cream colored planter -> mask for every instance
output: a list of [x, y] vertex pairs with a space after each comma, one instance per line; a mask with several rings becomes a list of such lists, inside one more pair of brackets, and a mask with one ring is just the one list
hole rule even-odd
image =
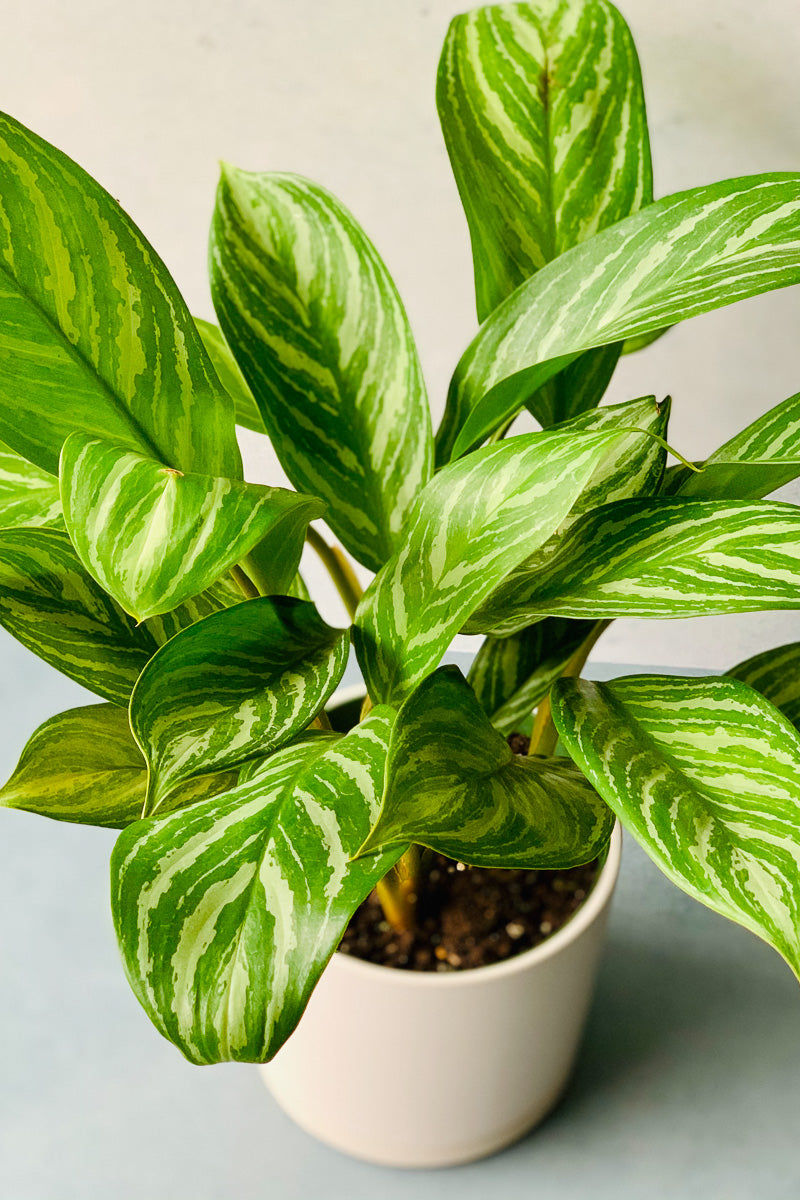
[[305, 1130], [345, 1153], [384, 1165], [418, 1167], [451, 1166], [487, 1155], [518, 1139], [544, 1117], [562, 1093], [571, 1069], [591, 997], [607, 915], [620, 864], [621, 834], [617, 825], [601, 875], [589, 897], [569, 923], [541, 945], [502, 964], [447, 974], [409, 972], [377, 966], [336, 953], [322, 977], [297, 1030], [272, 1062], [260, 1068], [269, 1089], [283, 1109]]

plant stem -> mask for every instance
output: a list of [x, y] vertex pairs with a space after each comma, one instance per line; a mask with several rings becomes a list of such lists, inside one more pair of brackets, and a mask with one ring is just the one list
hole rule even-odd
[[[545, 757], [553, 756], [558, 742], [558, 732], [553, 722], [549, 695], [542, 700], [537, 709], [530, 740], [529, 754]], [[598, 622], [590, 634], [568, 661], [562, 673], [562, 677], [575, 677], [579, 675], [597, 641], [609, 626], [611, 622], [607, 620]]]
[[395, 865], [376, 886], [376, 893], [387, 921], [398, 932], [411, 932], [415, 925], [415, 913], [418, 896], [418, 888], [421, 851], [420, 846], [412, 845]]
[[355, 613], [363, 590], [352, 568], [342, 552], [336, 547], [330, 546], [313, 527], [309, 526], [306, 535], [306, 539], [325, 565], [352, 621], [355, 617]]
[[250, 578], [240, 566], [237, 564], [230, 569], [230, 574], [241, 590], [247, 599], [253, 599], [259, 597], [261, 594]]

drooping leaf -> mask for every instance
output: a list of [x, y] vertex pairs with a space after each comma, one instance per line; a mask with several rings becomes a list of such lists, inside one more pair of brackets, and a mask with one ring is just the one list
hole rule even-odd
[[400, 530], [416, 494], [431, 476], [432, 448], [429, 412], [417, 353], [402, 303], [380, 256], [349, 212], [323, 188], [290, 174], [250, 174], [225, 165], [218, 194], [211, 248], [212, 293], [220, 324], [252, 391], [282, 466], [296, 488], [324, 498], [330, 508], [326, 520], [347, 549], [370, 569], [377, 570], [397, 547]]
[[582, 433], [571, 430], [566, 433], [550, 432], [521, 436], [492, 445], [440, 470], [420, 495], [407, 524], [404, 546], [372, 581], [360, 603], [353, 631], [353, 640], [368, 690], [375, 701], [399, 703], [436, 665], [453, 636], [468, 616], [511, 570], [555, 531], [621, 434], [617, 431]]
[[363, 862], [350, 861], [377, 813], [392, 712], [379, 708], [347, 736], [319, 735], [285, 748], [248, 772], [243, 783], [226, 795], [166, 817], [147, 820], [126, 829], [112, 854], [112, 911], [125, 966], [133, 991], [159, 1030], [193, 1062], [266, 1061], [274, 1055], [297, 1024], [313, 989], [354, 911], [399, 856], [401, 848]]
[[62, 454], [61, 487], [64, 516], [72, 541], [86, 568], [126, 610], [141, 619], [165, 613], [207, 588], [257, 545], [268, 539], [274, 570], [274, 592], [284, 591], [296, 574], [308, 522], [325, 511], [321, 501], [289, 491], [234, 480], [180, 472], [109, 443], [74, 433], [67, 439]]
[[[131, 734], [126, 711], [109, 704], [100, 704], [69, 710], [49, 719], [36, 730], [28, 742], [13, 775], [0, 791], [0, 806], [21, 809], [57, 820], [119, 829], [141, 818], [146, 793], [147, 773], [145, 761]], [[237, 775], [229, 773], [192, 781], [170, 798], [168, 808], [183, 807], [235, 786]]]
[[194, 323], [164, 264], [115, 200], [70, 159], [5, 114], [0, 114], [0, 437], [27, 460], [56, 475], [63, 440], [74, 430], [105, 438], [181, 470], [241, 478], [241, 462], [236, 442], [232, 405], [213, 372]]
[[643, 334], [750, 296], [800, 281], [800, 175], [776, 174], [735, 179], [705, 186], [659, 200], [560, 256], [523, 284], [487, 319], [460, 360], [453, 378], [439, 438], [440, 450], [457, 458], [506, 422], [534, 391], [586, 349]]
[[254, 398], [219, 327], [201, 318], [195, 318], [195, 322], [207, 352], [221, 384], [231, 397], [234, 403], [235, 419], [237, 424], [258, 433], [266, 434], [266, 429]]
[[556, 684], [551, 697], [554, 719], [563, 743], [609, 806], [667, 876], [695, 899], [756, 933], [777, 950], [800, 976], [800, 738], [790, 723], [760, 695], [739, 681], [717, 678], [682, 679], [642, 675], [599, 685], [583, 680], [563, 680]]
[[308, 724], [335, 689], [346, 666], [348, 651], [347, 631], [330, 628], [319, 616], [313, 604], [284, 597], [264, 597], [248, 601], [206, 618], [175, 636], [151, 659], [134, 688], [130, 705], [131, 727], [151, 770], [147, 809], [152, 812], [179, 783], [195, 776], [231, 767], [279, 748]]
[[709, 501], [658, 498], [620, 502], [589, 513], [568, 532], [558, 553], [536, 573], [512, 572], [468, 623], [468, 632], [488, 631], [499, 637], [512, 633], [545, 616], [584, 618], [644, 617], [676, 618], [773, 609], [800, 609], [800, 508], [775, 502]]
[[421, 844], [468, 864], [487, 867], [543, 869], [562, 868], [587, 863], [605, 847], [613, 827], [613, 816], [571, 761], [564, 759], [543, 759], [513, 754], [505, 738], [493, 727], [457, 667], [441, 667], [420, 684], [400, 708], [391, 736], [386, 768], [386, 781], [380, 816], [358, 854], [365, 855], [394, 845]]
[[583, 353], [546, 382], [530, 397], [525, 400], [525, 405], [543, 428], [551, 427], [578, 415], [595, 409], [604, 395], [620, 356], [621, 343], [615, 343]]
[[25, 526], [46, 526], [57, 527], [62, 524], [61, 509], [58, 482], [55, 477], [28, 462], [9, 447], [0, 443], [0, 528], [13, 528]]
[[729, 677], [742, 681], [763, 695], [777, 709], [800, 731], [800, 643], [791, 643], [756, 655], [736, 665], [726, 673]]

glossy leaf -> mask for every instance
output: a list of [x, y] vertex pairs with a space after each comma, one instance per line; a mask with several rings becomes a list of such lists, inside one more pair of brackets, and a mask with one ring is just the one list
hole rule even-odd
[[327, 626], [311, 603], [283, 597], [265, 597], [242, 603], [199, 622], [175, 636], [151, 660], [135, 685], [130, 704], [131, 726], [150, 766], [148, 811], [154, 810], [179, 783], [195, 776], [230, 767], [279, 748], [311, 721], [339, 683], [348, 658], [347, 632]]
[[330, 507], [325, 519], [348, 550], [370, 569], [377, 570], [397, 546], [402, 523], [418, 491], [431, 476], [432, 448], [429, 412], [417, 353], [402, 303], [381, 258], [350, 213], [323, 188], [289, 174], [250, 174], [225, 165], [218, 194], [211, 248], [212, 292], [220, 324], [254, 394], [280, 462], [295, 488], [322, 497]]
[[286, 748], [251, 769], [241, 784], [229, 793], [171, 816], [143, 821], [123, 832], [112, 855], [112, 910], [126, 970], [136, 996], [160, 1031], [194, 1063], [270, 1060], [293, 1030], [352, 914], [398, 857], [401, 848], [364, 862], [349, 861], [377, 813], [392, 712], [382, 708], [346, 736], [319, 735]]
[[12, 528], [26, 526], [62, 526], [62, 520], [58, 481], [54, 476], [27, 461], [9, 447], [0, 443], [0, 528]]
[[308, 522], [325, 511], [320, 501], [290, 491], [197, 474], [185, 474], [106, 442], [73, 433], [67, 440], [62, 454], [61, 489], [66, 526], [85, 567], [126, 610], [141, 619], [167, 612], [206, 589], [267, 537], [274, 569], [273, 590], [281, 593], [293, 579], [299, 563]]
[[27, 460], [56, 475], [63, 440], [74, 430], [105, 438], [184, 471], [196, 470], [239, 479], [241, 462], [235, 437], [232, 405], [216, 379], [194, 323], [162, 261], [114, 199], [69, 158], [5, 114], [0, 118], [0, 437]]
[[800, 281], [800, 175], [776, 174], [723, 181], [661, 199], [560, 256], [519, 287], [485, 322], [457, 365], [439, 438], [440, 448], [458, 457], [505, 423], [536, 389], [587, 349], [643, 334], [750, 296]]
[[266, 428], [251, 391], [247, 384], [219, 327], [200, 318], [195, 318], [195, 322], [207, 352], [220, 382], [234, 402], [235, 419], [237, 424], [258, 433], [266, 434]]
[[758, 934], [783, 956], [798, 976], [800, 969], [800, 738], [790, 723], [760, 695], [739, 681], [716, 678], [698, 680], [642, 675], [599, 685], [583, 680], [563, 680], [556, 684], [551, 698], [553, 714], [562, 742], [609, 806], [667, 876], [695, 899]]
[[795, 727], [800, 730], [800, 643], [792, 643], [769, 650], [745, 660], [729, 670], [726, 674], [747, 684], [763, 695], [774, 707], [778, 708]]
[[491, 724], [457, 667], [442, 667], [427, 678], [401, 706], [391, 737], [386, 768], [386, 782], [380, 816], [359, 854], [364, 855], [392, 845], [417, 843], [469, 864], [487, 867], [546, 869], [574, 866], [590, 861], [605, 847], [613, 827], [613, 815], [570, 761], [514, 755], [504, 737]]

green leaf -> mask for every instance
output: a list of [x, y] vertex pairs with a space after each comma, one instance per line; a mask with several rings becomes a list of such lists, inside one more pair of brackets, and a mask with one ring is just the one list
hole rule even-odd
[[138, 675], [157, 648], [157, 640], [148, 628], [139, 625], [86, 573], [65, 533], [46, 528], [26, 528], [0, 531], [0, 624], [26, 647], [73, 680], [105, 699], [125, 707]]
[[544, 869], [572, 867], [590, 861], [605, 847], [613, 827], [613, 816], [573, 764], [564, 759], [541, 759], [513, 754], [506, 740], [492, 725], [457, 667], [442, 667], [425, 679], [400, 708], [392, 733], [387, 760], [385, 789], [379, 818], [359, 852], [361, 856], [396, 844], [419, 843], [467, 864], [486, 867]]
[[206, 617], [243, 602], [246, 598], [236, 583], [223, 577], [203, 592], [168, 612], [148, 619], [141, 624], [152, 634], [158, 647], [164, 644], [178, 633]]
[[390, 560], [365, 592], [356, 615], [352, 638], [370, 696], [377, 701], [398, 703], [437, 665], [450, 640], [471, 613], [521, 560], [539, 547], [559, 526], [621, 435], [618, 431], [583, 433], [572, 430], [520, 436], [485, 448], [440, 470], [420, 495], [409, 519], [403, 548]]
[[[147, 774], [145, 761], [131, 734], [126, 711], [113, 705], [101, 704], [69, 710], [46, 721], [32, 735], [11, 778], [0, 791], [0, 806], [24, 810], [57, 820], [107, 827], [122, 828], [141, 817], [146, 794]], [[195, 803], [236, 784], [236, 774], [221, 774], [194, 781], [172, 796], [169, 808]]]
[[800, 737], [788, 721], [759, 694], [738, 681], [718, 678], [686, 679], [643, 675], [600, 684], [564, 679], [556, 684], [551, 697], [554, 719], [563, 743], [605, 801], [660, 868], [678, 886], [705, 905], [748, 928], [773, 946], [800, 976]]
[[322, 734], [289, 747], [256, 766], [233, 792], [173, 815], [141, 822], [123, 832], [112, 855], [112, 911], [128, 977], [135, 994], [159, 1030], [193, 1063], [270, 1060], [296, 1026], [312, 991], [355, 909], [398, 858], [400, 850], [362, 862], [349, 861], [377, 813], [392, 712], [379, 708], [345, 738]]
[[194, 323], [162, 261], [116, 202], [74, 162], [11, 118], [0, 113], [0, 437], [27, 460], [56, 475], [63, 440], [74, 430], [105, 438], [183, 470], [240, 478], [241, 466], [230, 400], [218, 384]]
[[378, 570], [399, 543], [400, 530], [416, 494], [430, 477], [432, 466], [430, 419], [418, 356], [402, 303], [381, 258], [350, 213], [323, 188], [290, 174], [250, 174], [225, 165], [218, 194], [211, 246], [212, 295], [222, 329], [250, 385], [281, 464], [295, 487], [323, 498], [330, 505], [326, 520], [350, 553], [370, 569]]
[[586, 349], [637, 336], [742, 299], [800, 281], [800, 175], [778, 174], [727, 180], [661, 199], [560, 256], [523, 284], [487, 319], [460, 360], [453, 378], [439, 439], [442, 449], [452, 447], [451, 457], [458, 457], [505, 423], [534, 391]]
[[800, 609], [800, 508], [775, 502], [707, 501], [657, 498], [619, 502], [589, 513], [566, 534], [560, 550], [540, 571], [510, 575], [469, 622], [469, 631], [483, 630], [501, 636], [514, 633], [541, 617], [604, 618], [627, 617], [678, 618], [773, 609]]
[[634, 336], [625, 340], [622, 345], [622, 355], [628, 355], [637, 352], [648, 347], [656, 342], [668, 332], [671, 326], [668, 326], [663, 328], [650, 331], [646, 333]]
[[198, 331], [221, 384], [234, 401], [235, 420], [237, 424], [258, 433], [266, 434], [266, 428], [251, 391], [247, 384], [219, 327], [200, 318], [194, 318]]
[[58, 481], [55, 477], [27, 461], [8, 446], [0, 443], [0, 528], [12, 528], [26, 526], [60, 526], [62, 522]]
[[726, 672], [727, 676], [742, 681], [763, 695], [774, 707], [778, 708], [795, 727], [800, 730], [800, 643], [793, 643], [772, 649], [752, 657], [738, 664]]
[[130, 703], [131, 727], [151, 769], [147, 809], [152, 812], [181, 781], [235, 765], [279, 748], [309, 723], [335, 689], [346, 666], [348, 651], [347, 631], [333, 629], [321, 619], [312, 603], [283, 597], [264, 597], [242, 603], [205, 619], [178, 634], [151, 659], [135, 686]]
[[604, 395], [620, 356], [621, 343], [616, 343], [583, 353], [539, 388], [534, 395], [525, 400], [525, 406], [542, 426], [546, 428], [588, 411], [595, 409]]
[[596, 627], [594, 622], [548, 618], [505, 638], [487, 638], [478, 651], [468, 673], [467, 680], [492, 724], [504, 734], [519, 731], [562, 673], [572, 657]]
[[274, 567], [273, 590], [282, 593], [296, 574], [308, 522], [325, 511], [320, 501], [288, 491], [222, 478], [180, 472], [106, 442], [75, 433], [68, 438], [62, 453], [61, 494], [67, 528], [84, 566], [126, 610], [141, 619], [165, 613], [207, 588], [267, 537]]

